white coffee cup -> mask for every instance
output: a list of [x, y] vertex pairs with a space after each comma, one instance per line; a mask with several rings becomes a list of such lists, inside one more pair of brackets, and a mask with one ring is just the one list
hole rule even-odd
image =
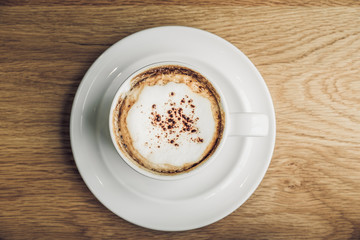
[[[160, 180], [175, 180], [191, 176], [202, 170], [215, 159], [222, 148], [226, 138], [231, 135], [249, 137], [260, 137], [268, 135], [269, 123], [268, 116], [264, 114], [243, 112], [235, 113], [230, 113], [221, 90], [212, 79], [207, 76], [206, 72], [200, 71], [196, 67], [186, 63], [174, 61], [167, 61], [165, 62], [160, 62], [147, 65], [138, 70], [126, 78], [126, 79], [117, 91], [112, 102], [109, 117], [109, 126], [111, 138], [114, 146], [121, 157], [129, 166], [139, 173], [145, 176]], [[193, 70], [199, 73], [207, 79], [216, 90], [220, 97], [221, 104], [225, 117], [225, 122], [222, 136], [219, 143], [211, 156], [198, 166], [185, 172], [172, 175], [162, 175], [149, 170], [139, 165], [126, 154], [123, 151], [119, 146], [116, 136], [114, 126], [114, 111], [119, 101], [120, 97], [125, 95], [131, 90], [131, 81], [135, 76], [152, 68], [162, 66], [167, 66], [169, 65], [182, 66]]]

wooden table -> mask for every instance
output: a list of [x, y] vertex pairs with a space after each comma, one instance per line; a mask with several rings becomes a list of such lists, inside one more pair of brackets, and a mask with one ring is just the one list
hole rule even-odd
[[[61, 0], [43, 1], [2, 0], [0, 4], [0, 239], [113, 239], [117, 238], [214, 239], [360, 239], [360, 1], [267, 1], [263, 6], [260, 0], [248, 1], [225, 0], [220, 2], [211, 0], [135, 1], [106, 0], [90, 1]], [[216, 34], [234, 44], [250, 58], [264, 77], [273, 98], [277, 119], [277, 135], [275, 152], [269, 169], [260, 186], [246, 203], [226, 218], [209, 226], [185, 232], [162, 232], [145, 229], [129, 223], [110, 212], [91, 194], [80, 176], [75, 164], [70, 146], [69, 127], [70, 110], [77, 87], [88, 68], [101, 53], [117, 41], [140, 30], [161, 25], [183, 25], [200, 28]]]

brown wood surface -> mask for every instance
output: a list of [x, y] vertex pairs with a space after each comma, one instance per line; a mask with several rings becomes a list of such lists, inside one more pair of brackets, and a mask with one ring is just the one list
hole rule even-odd
[[[158, 239], [360, 239], [360, 1], [268, 1], [262, 5], [262, 1], [212, 1], [208, 0], [142, 1], [19, 1], [0, 1], [0, 239], [114, 239], [119, 238]], [[277, 121], [277, 135], [275, 152], [267, 174], [257, 190], [246, 203], [226, 218], [202, 229], [173, 233], [148, 230], [129, 223], [110, 212], [94, 197], [85, 185], [75, 165], [70, 146], [69, 131], [69, 120], [72, 101], [80, 81], [91, 64], [105, 49], [126, 36], [143, 29], [164, 25], [183, 25], [200, 28], [214, 33], [233, 43], [247, 55], [259, 69], [269, 87], [275, 106]]]

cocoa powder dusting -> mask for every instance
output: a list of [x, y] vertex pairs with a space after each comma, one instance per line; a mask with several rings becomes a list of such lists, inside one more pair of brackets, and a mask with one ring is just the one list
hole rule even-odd
[[[160, 129], [160, 135], [154, 136], [159, 140], [163, 138], [167, 139], [168, 143], [174, 145], [172, 146], [178, 147], [179, 143], [178, 141], [182, 134], [186, 134], [190, 135], [194, 134], [199, 133], [199, 131], [196, 124], [199, 119], [197, 116], [195, 119], [195, 113], [196, 107], [193, 103], [193, 99], [189, 98], [186, 94], [179, 102], [175, 102], [171, 99], [168, 100], [168, 104], [164, 103], [164, 107], [169, 105], [172, 107], [164, 112], [167, 114], [161, 115], [157, 112], [157, 108], [156, 104], [152, 104], [151, 118], [150, 116], [151, 123], [154, 127]], [[188, 138], [193, 142], [198, 143], [202, 143], [203, 139], [199, 138]], [[187, 108], [188, 106], [192, 108], [192, 111], [188, 115], [184, 113], [183, 107]], [[169, 96], [173, 96], [176, 94], [170, 91]], [[153, 147], [161, 148], [160, 144]], [[190, 100], [185, 101], [185, 98]], [[151, 146], [148, 147], [151, 148]]]

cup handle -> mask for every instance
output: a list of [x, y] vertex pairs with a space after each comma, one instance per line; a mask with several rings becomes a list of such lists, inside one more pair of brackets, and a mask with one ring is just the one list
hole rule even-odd
[[264, 114], [254, 113], [230, 113], [229, 135], [232, 136], [246, 136], [257, 137], [266, 136], [268, 135], [269, 127], [269, 120], [268, 116]]

